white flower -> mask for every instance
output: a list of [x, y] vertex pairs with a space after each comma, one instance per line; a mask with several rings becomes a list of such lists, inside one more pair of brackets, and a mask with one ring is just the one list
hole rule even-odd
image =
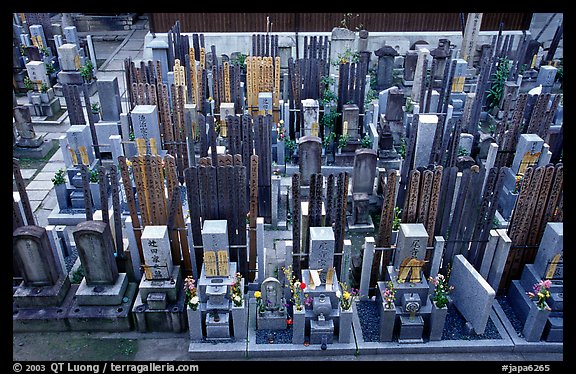
[[298, 281], [297, 280], [294, 284], [294, 286], [297, 290], [299, 288], [301, 283]]
[[240, 302], [241, 301], [241, 297], [237, 295], [233, 297], [233, 300], [237, 302]]
[[199, 302], [199, 297], [197, 296], [195, 296], [191, 298], [191, 303], [194, 304], [198, 304]]

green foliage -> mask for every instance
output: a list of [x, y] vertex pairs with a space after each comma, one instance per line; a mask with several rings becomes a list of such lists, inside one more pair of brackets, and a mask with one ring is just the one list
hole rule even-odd
[[95, 102], [97, 103], [92, 103], [91, 105], [91, 109], [92, 113], [99, 113], [100, 109], [99, 103]]
[[80, 75], [88, 82], [92, 81], [93, 75], [94, 67], [91, 61], [88, 59], [83, 66], [80, 67]]
[[348, 134], [342, 134], [344, 135], [340, 135], [340, 136], [338, 139], [338, 148], [340, 148], [340, 149], [344, 147], [348, 144], [349, 136]]
[[52, 178], [52, 181], [55, 186], [60, 185], [65, 183], [65, 173], [63, 169], [59, 169], [55, 174], [54, 178]]
[[48, 62], [50, 63], [46, 63], [46, 70], [47, 74], [53, 74], [56, 70], [52, 62]]
[[394, 210], [394, 215], [392, 225], [392, 230], [395, 231], [399, 230], [401, 222], [401, 215], [402, 211], [399, 207], [395, 207]]
[[331, 109], [328, 113], [324, 112], [322, 117], [320, 121], [325, 127], [331, 130], [333, 130], [337, 117], [341, 114], [336, 112], [335, 108]]
[[44, 83], [41, 84], [40, 92], [45, 93], [48, 91], [48, 86]]
[[246, 68], [246, 63], [245, 61], [248, 56], [242, 53], [238, 53], [237, 57], [231, 59], [231, 64], [240, 66], [241, 70], [245, 70]]
[[497, 69], [493, 76], [491, 88], [488, 91], [487, 99], [489, 104], [487, 108], [492, 109], [498, 106], [503, 94], [505, 84], [508, 78], [510, 72], [511, 64], [510, 60], [502, 56], [499, 60]]
[[34, 88], [34, 84], [31, 79], [27, 76], [25, 76], [23, 80], [24, 86], [27, 90], [33, 90]]
[[330, 145], [335, 138], [335, 134], [334, 132], [330, 132], [327, 136], [324, 137], [323, 142], [323, 147], [326, 148]]
[[465, 148], [461, 147], [459, 147], [457, 151], [457, 155], [458, 157], [463, 156], [468, 156], [469, 154], [469, 153]]
[[84, 271], [82, 265], [80, 265], [73, 273], [70, 279], [70, 282], [73, 284], [80, 284], [82, 280], [84, 277]]
[[291, 139], [286, 139], [285, 141], [285, 145], [287, 149], [291, 152], [296, 148], [296, 141]]
[[401, 139], [401, 144], [399, 148], [397, 150], [398, 154], [404, 159], [406, 158], [406, 139], [404, 138]]
[[94, 183], [98, 183], [99, 179], [99, 173], [97, 169], [96, 168], [90, 171], [90, 182]]
[[407, 97], [406, 100], [405, 105], [405, 109], [406, 113], [412, 113], [414, 108], [414, 105], [412, 101], [411, 97]]
[[360, 55], [359, 52], [353, 52], [349, 49], [348, 49], [343, 53], [339, 53], [335, 62], [332, 63], [332, 65], [337, 66], [341, 64], [352, 63], [358, 63]]
[[371, 148], [372, 146], [373, 141], [372, 140], [368, 134], [365, 134], [363, 138], [361, 140], [361, 147], [364, 148]]

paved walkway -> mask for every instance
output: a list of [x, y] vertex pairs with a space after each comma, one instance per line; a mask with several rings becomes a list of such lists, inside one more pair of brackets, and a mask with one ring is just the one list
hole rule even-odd
[[[113, 76], [117, 77], [121, 96], [123, 96], [123, 113], [128, 111], [125, 95], [126, 87], [123, 64], [125, 58], [129, 57], [135, 60], [143, 59], [144, 39], [148, 31], [147, 20], [139, 20], [132, 30], [115, 32], [103, 31], [91, 33], [97, 60], [106, 60], [97, 68], [96, 77], [100, 78]], [[57, 205], [56, 195], [51, 180], [58, 169], [65, 169], [62, 152], [59, 148], [46, 164], [40, 169], [21, 169], [22, 176], [26, 183], [28, 195], [36, 220], [36, 224], [40, 226], [48, 226], [48, 217]], [[45, 139], [52, 140], [57, 140], [65, 134], [70, 125], [70, 119], [66, 118], [59, 124], [34, 124], [34, 128], [37, 135], [44, 135]], [[19, 105], [27, 102], [27, 96], [16, 98]], [[99, 102], [98, 92], [90, 98], [92, 103]], [[64, 98], [60, 96], [61, 105], [66, 106]], [[85, 37], [88, 33], [80, 33], [80, 37]]]

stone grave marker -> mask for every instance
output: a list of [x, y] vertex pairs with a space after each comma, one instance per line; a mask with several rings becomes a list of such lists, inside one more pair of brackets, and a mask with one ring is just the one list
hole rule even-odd
[[364, 148], [355, 150], [352, 184], [352, 193], [366, 193], [369, 195], [373, 195], [374, 183], [374, 179], [376, 174], [377, 152], [371, 149], [362, 149]]
[[141, 237], [145, 268], [144, 272], [146, 280], [165, 280], [170, 278], [172, 274], [173, 266], [172, 256], [171, 252], [167, 226], [163, 225], [152, 225], [145, 226]]
[[158, 116], [158, 110], [156, 105], [136, 105], [131, 112], [131, 117], [133, 125], [134, 133], [135, 138], [140, 138], [145, 139], [147, 154], [151, 154], [150, 143], [150, 139], [154, 139], [159, 150], [162, 144], [161, 140]]
[[305, 135], [298, 140], [299, 168], [300, 176], [301, 174], [300, 182], [302, 186], [309, 186], [311, 177], [312, 174], [321, 172], [321, 161], [322, 143], [320, 137], [309, 135]]
[[420, 260], [424, 260], [426, 255], [426, 248], [428, 240], [428, 234], [423, 224], [421, 223], [401, 223], [397, 239], [396, 252], [394, 256], [394, 269], [398, 269], [404, 260], [408, 258]]
[[334, 266], [334, 248], [335, 242], [333, 230], [329, 227], [310, 227], [310, 233], [309, 268], [311, 270], [320, 270], [320, 280], [323, 285], [326, 281], [326, 277], [328, 270]]
[[451, 297], [457, 309], [472, 327], [475, 333], [479, 335], [484, 333], [496, 294], [494, 290], [462, 254], [455, 256], [452, 262], [451, 274], [448, 282], [449, 286], [454, 286]]
[[417, 133], [414, 158], [414, 168], [423, 167], [427, 167], [429, 162], [432, 147], [437, 125], [438, 125], [438, 115], [422, 114], [418, 116]]

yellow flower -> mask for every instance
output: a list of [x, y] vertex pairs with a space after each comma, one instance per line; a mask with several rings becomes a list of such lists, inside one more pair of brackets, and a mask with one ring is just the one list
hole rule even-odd
[[346, 291], [343, 293], [343, 295], [344, 299], [348, 300], [350, 297], [350, 293]]
[[261, 296], [261, 292], [259, 291], [255, 291], [254, 295], [256, 299], [257, 298], [260, 298]]
[[543, 294], [540, 292], [537, 294], [539, 298], [544, 298], [544, 294]]

